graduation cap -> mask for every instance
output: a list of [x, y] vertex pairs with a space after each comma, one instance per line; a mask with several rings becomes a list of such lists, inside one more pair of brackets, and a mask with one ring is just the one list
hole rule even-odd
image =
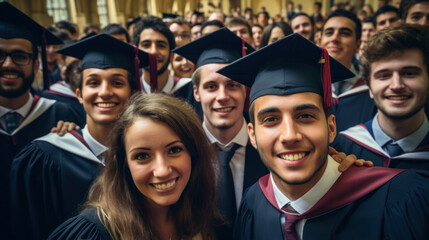
[[194, 9], [193, 14], [195, 14], [197, 16], [203, 16], [204, 14], [205, 13], [195, 10]]
[[169, 21], [170, 19], [174, 19], [180, 16], [177, 14], [166, 13], [162, 13], [162, 19], [165, 21]]
[[181, 47], [175, 49], [172, 51], [186, 58], [196, 64], [196, 68], [211, 63], [230, 63], [254, 51], [256, 51], [242, 39], [224, 27], [223, 28], [204, 36]]
[[133, 46], [106, 34], [97, 34], [67, 46], [57, 51], [59, 53], [65, 55], [74, 57], [82, 60], [81, 65], [82, 69], [95, 68], [101, 69], [114, 68], [121, 68], [126, 70], [135, 77], [139, 81], [137, 85], [140, 91], [142, 88], [142, 84], [140, 79], [139, 68], [150, 65], [150, 57], [155, 58], [154, 56], [138, 49], [137, 47]]
[[322, 96], [324, 100], [324, 109], [329, 112], [332, 105], [332, 97], [331, 82], [337, 82], [355, 76], [350, 70], [334, 59], [330, 57], [325, 49], [320, 48], [305, 38], [298, 34], [294, 33], [259, 50], [217, 71], [217, 72], [245, 85], [251, 87], [250, 96], [250, 104], [257, 98], [266, 95], [288, 95], [303, 92], [313, 92]]
[[39, 24], [22, 12], [7, 2], [0, 2], [0, 38], [8, 39], [19, 38], [25, 39], [31, 42], [33, 45], [42, 47], [42, 52], [41, 50], [42, 58], [44, 87], [45, 91], [49, 89], [49, 77], [47, 68], [46, 55], [46, 45], [55, 45], [64, 43], [60, 39], [55, 36], [44, 27]]

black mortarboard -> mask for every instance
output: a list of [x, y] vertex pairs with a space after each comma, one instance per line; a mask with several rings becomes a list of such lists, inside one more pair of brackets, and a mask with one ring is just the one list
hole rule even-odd
[[44, 89], [49, 91], [49, 76], [47, 68], [46, 55], [46, 45], [54, 45], [64, 43], [60, 39], [55, 36], [44, 27], [39, 24], [22, 12], [10, 4], [6, 2], [0, 2], [0, 38], [8, 39], [19, 38], [25, 39], [31, 42], [33, 45], [42, 47], [42, 52], [41, 50], [42, 58], [43, 73], [44, 85]]
[[193, 14], [194, 14], [198, 16], [203, 16], [204, 14], [205, 13], [195, 10], [194, 9]]
[[170, 19], [174, 19], [180, 16], [178, 14], [166, 13], [162, 13], [162, 18], [164, 21]]
[[263, 48], [217, 71], [217, 72], [245, 85], [251, 87], [250, 96], [250, 104], [257, 98], [266, 95], [288, 95], [303, 92], [313, 92], [323, 96], [325, 110], [330, 110], [332, 103], [331, 81], [334, 82], [340, 81], [354, 76], [354, 74], [340, 63], [328, 55], [326, 50], [320, 48], [305, 38], [298, 34], [294, 33]]
[[[136, 77], [138, 81], [140, 79], [139, 68], [149, 65], [149, 54], [140, 50], [136, 47], [126, 43], [111, 36], [106, 34], [97, 34], [97, 35], [89, 37], [56, 51], [59, 53], [77, 58], [82, 60], [81, 65], [82, 69], [95, 68], [103, 69], [112, 68], [121, 68], [126, 70]], [[141, 91], [141, 80], [138, 85]]]
[[172, 51], [186, 58], [196, 64], [196, 68], [206, 64], [215, 63], [231, 63], [245, 55], [255, 51], [252, 47], [239, 37], [226, 28], [224, 27], [214, 32], [204, 36], [181, 47], [175, 49]]

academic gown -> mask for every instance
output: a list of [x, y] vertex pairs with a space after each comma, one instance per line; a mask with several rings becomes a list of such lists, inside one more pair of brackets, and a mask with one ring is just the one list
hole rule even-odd
[[85, 125], [86, 121], [86, 113], [83, 107], [83, 106], [76, 97], [75, 93], [68, 87], [64, 85], [63, 81], [60, 81], [50, 86], [50, 90], [45, 91], [40, 94], [41, 96], [49, 99], [53, 99], [64, 103], [67, 104], [70, 108], [73, 114], [74, 115], [79, 119], [80, 119], [79, 123]]
[[79, 213], [79, 206], [86, 201], [89, 188], [98, 175], [99, 171], [104, 164], [92, 153], [79, 130], [60, 137], [56, 133], [51, 133], [34, 141], [23, 149], [14, 159], [11, 170], [11, 197], [12, 231], [17, 239], [45, 239], [56, 227], [69, 218]]
[[367, 121], [373, 118], [377, 110], [373, 100], [370, 98], [369, 94], [368, 85], [362, 85], [352, 89], [339, 96], [334, 99], [334, 104], [331, 110], [331, 114], [335, 115], [337, 131], [338, 132], [348, 129], [348, 128]]
[[203, 112], [202, 108], [201, 103], [196, 101], [194, 97], [193, 90], [193, 81], [189, 82], [185, 85], [179, 89], [175, 91], [173, 95], [176, 97], [180, 98], [183, 100], [184, 100], [193, 106], [198, 115], [203, 119]]
[[9, 212], [9, 183], [10, 166], [15, 155], [25, 146], [33, 140], [50, 132], [51, 128], [55, 126], [59, 120], [61, 120], [79, 123], [78, 119], [71, 113], [70, 108], [66, 105], [57, 101], [39, 97], [38, 95], [33, 95], [33, 102], [30, 111], [17, 129], [10, 134], [1, 129], [0, 130], [0, 150], [1, 154], [0, 169], [0, 192], [2, 193], [0, 196], [0, 212], [2, 213], [0, 219], [3, 224], [0, 224], [0, 232], [5, 236], [7, 236], [10, 228], [9, 225], [10, 221], [8, 212]]
[[387, 152], [386, 152], [375, 142], [372, 127], [372, 119], [364, 124], [360, 124], [339, 133], [336, 138], [332, 146], [338, 151], [344, 152], [348, 154], [354, 154], [358, 158], [373, 161], [374, 166], [378, 166], [403, 169], [408, 169], [412, 168], [429, 170], [429, 132], [416, 149], [411, 152], [405, 153], [391, 158]]
[[[396, 169], [382, 168], [359, 168], [353, 166], [344, 172], [324, 197], [318, 201], [314, 207], [302, 215], [306, 220], [303, 229], [303, 240], [312, 239], [396, 239], [400, 240], [407, 239], [427, 239], [429, 233], [429, 187], [427, 183], [429, 179], [429, 172], [418, 170], [401, 171]], [[278, 208], [272, 189], [271, 182], [268, 174], [250, 188], [243, 199], [234, 228], [234, 239], [250, 240], [255, 239], [284, 239], [284, 228], [281, 223], [282, 212]]]

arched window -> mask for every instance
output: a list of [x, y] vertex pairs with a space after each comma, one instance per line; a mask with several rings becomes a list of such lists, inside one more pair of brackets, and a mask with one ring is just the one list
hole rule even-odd
[[53, 17], [53, 21], [56, 22], [63, 20], [69, 20], [69, 19], [66, 0], [48, 0], [46, 1], [47, 7], [47, 11], [49, 15]]

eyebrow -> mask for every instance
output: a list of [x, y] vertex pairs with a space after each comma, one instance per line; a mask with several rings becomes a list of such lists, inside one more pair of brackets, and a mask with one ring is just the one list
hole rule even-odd
[[[296, 111], [309, 110], [313, 110], [319, 112], [321, 112], [321, 109], [317, 106], [313, 104], [302, 104], [297, 106], [292, 110]], [[281, 112], [280, 109], [279, 109], [275, 107], [269, 107], [260, 110], [257, 115], [257, 118], [259, 118], [264, 115], [268, 113], [279, 113]]]
[[[422, 71], [422, 68], [421, 68], [417, 66], [404, 66], [406, 67], [402, 67], [399, 71], [407, 70], [411, 70]], [[387, 68], [383, 68], [385, 69], [381, 69], [373, 73], [372, 75], [375, 75], [382, 72], [389, 71], [395, 71]]]
[[270, 108], [265, 108], [260, 110], [257, 115], [257, 118], [259, 118], [263, 115], [267, 114], [268, 113], [278, 113], [281, 111], [278, 108], [274, 107], [268, 107]]
[[[124, 74], [120, 73], [115, 73], [110, 76], [108, 77], [118, 77], [118, 76], [122, 77], [126, 77]], [[97, 77], [100, 75], [97, 73], [90, 73], [92, 74], [88, 74], [87, 77]]]
[[[130, 153], [137, 150], [151, 150], [151, 148], [143, 147], [136, 147], [138, 148], [134, 148], [130, 150], [129, 149], [129, 153]], [[166, 145], [165, 147], [168, 147], [172, 145], [181, 142], [179, 143], [183, 142], [181, 140], [178, 140], [171, 142]]]

